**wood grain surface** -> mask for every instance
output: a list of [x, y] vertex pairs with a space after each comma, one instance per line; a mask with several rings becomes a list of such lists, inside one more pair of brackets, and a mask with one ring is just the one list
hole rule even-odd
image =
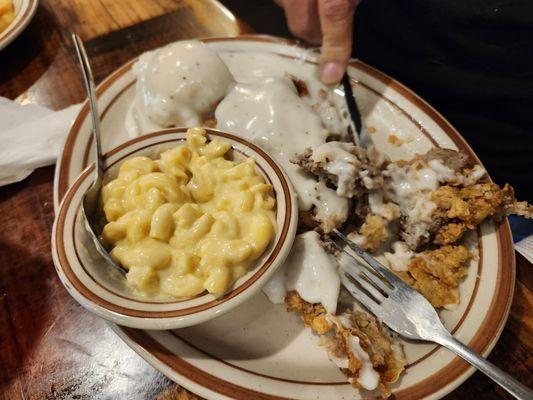
[[[0, 399], [187, 399], [196, 397], [175, 385], [141, 359], [114, 334], [104, 321], [84, 310], [66, 292], [55, 273], [50, 252], [50, 236], [54, 215], [52, 197], [53, 167], [39, 169], [23, 182], [0, 188]], [[254, 30], [271, 34], [288, 35], [282, 12], [269, 0], [225, 0], [228, 8], [242, 19], [236, 19], [212, 0], [41, 0], [35, 19], [18, 39], [0, 53], [0, 95], [23, 102], [33, 102], [58, 109], [82, 100], [85, 96], [70, 39], [70, 33], [75, 30], [85, 41], [98, 82], [124, 62], [146, 50], [180, 39], [211, 36], [230, 36]], [[533, 277], [530, 264], [518, 255], [518, 277], [513, 305], [508, 323], [489, 359], [521, 381], [531, 386], [533, 334]], [[480, 373], [475, 373], [468, 381], [445, 398], [451, 400], [476, 398], [492, 400], [511, 398]]]

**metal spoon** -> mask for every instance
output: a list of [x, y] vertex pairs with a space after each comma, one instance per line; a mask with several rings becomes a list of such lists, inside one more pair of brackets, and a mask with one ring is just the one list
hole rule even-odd
[[103, 183], [104, 161], [102, 156], [100, 131], [100, 118], [98, 110], [96, 91], [93, 76], [85, 49], [82, 41], [78, 35], [72, 33], [72, 37], [83, 75], [89, 101], [90, 109], [92, 120], [92, 131], [95, 154], [95, 163], [94, 180], [91, 186], [84, 195], [82, 202], [82, 210], [85, 220], [85, 226], [93, 241], [99, 254], [105, 259], [107, 263], [115, 268], [123, 274], [127, 273], [122, 267], [113, 260], [99, 238], [100, 225], [98, 215], [98, 207], [101, 189]]

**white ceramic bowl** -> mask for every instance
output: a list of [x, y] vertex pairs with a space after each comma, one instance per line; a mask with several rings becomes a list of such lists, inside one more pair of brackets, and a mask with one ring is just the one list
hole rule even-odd
[[[128, 287], [124, 277], [112, 267], [108, 266], [98, 254], [86, 229], [80, 207], [83, 195], [92, 183], [94, 165], [89, 166], [78, 178], [65, 195], [57, 213], [52, 234], [52, 254], [59, 277], [71, 295], [84, 307], [109, 321], [130, 327], [146, 329], [172, 329], [195, 325], [221, 315], [242, 303], [258, 292], [287, 257], [295, 236], [297, 225], [297, 206], [295, 194], [289, 180], [281, 168], [271, 157], [258, 147], [237, 136], [207, 128], [208, 137], [217, 137], [232, 143], [234, 159], [254, 156], [259, 170], [272, 185], [275, 191], [277, 206], [276, 210], [277, 228], [276, 236], [269, 247], [248, 273], [237, 281], [229, 292], [218, 298], [206, 292], [194, 298], [182, 300], [172, 298], [156, 299], [144, 297]], [[176, 128], [157, 132], [126, 142], [105, 155], [107, 167], [106, 174], [110, 178], [115, 176], [122, 161], [135, 156], [148, 156], [153, 158], [166, 149], [177, 146], [185, 141], [186, 128]]]

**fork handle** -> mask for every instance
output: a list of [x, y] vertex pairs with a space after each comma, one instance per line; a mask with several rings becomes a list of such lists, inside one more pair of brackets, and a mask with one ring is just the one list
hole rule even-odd
[[498, 368], [494, 365], [465, 345], [457, 340], [451, 335], [447, 335], [444, 337], [440, 338], [439, 343], [461, 357], [486, 375], [516, 398], [522, 400], [533, 400], [533, 391], [528, 388], [506, 373]]

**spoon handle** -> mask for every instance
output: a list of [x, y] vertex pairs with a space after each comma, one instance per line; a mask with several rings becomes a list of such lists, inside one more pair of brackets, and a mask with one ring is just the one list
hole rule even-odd
[[96, 154], [95, 155], [95, 174], [94, 185], [101, 185], [103, 177], [104, 166], [101, 145], [101, 140], [100, 119], [98, 109], [97, 96], [93, 77], [86, 51], [81, 38], [73, 32], [72, 37], [76, 51], [81, 67], [88, 96], [93, 125], [92, 131]]

